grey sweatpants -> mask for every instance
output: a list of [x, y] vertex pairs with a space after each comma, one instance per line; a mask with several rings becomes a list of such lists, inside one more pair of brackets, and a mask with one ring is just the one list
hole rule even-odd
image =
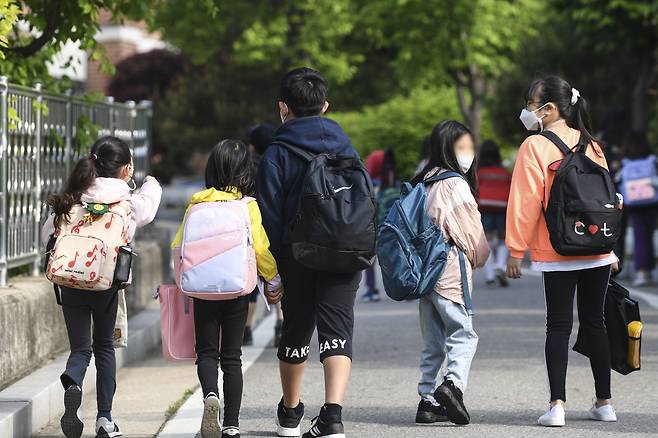
[[71, 352], [66, 365], [66, 369], [61, 376], [61, 381], [65, 389], [72, 384], [76, 384], [81, 387], [93, 352], [97, 371], [96, 382], [98, 411], [111, 411], [113, 398], [116, 388], [116, 361], [113, 340], [118, 303], [116, 289], [103, 292], [82, 291], [74, 289], [62, 288], [61, 292], [63, 313], [67, 329]]
[[463, 305], [453, 302], [432, 291], [419, 300], [419, 315], [423, 345], [420, 364], [421, 377], [418, 386], [418, 392], [422, 399], [433, 400], [433, 393], [437, 385], [437, 376], [445, 360], [446, 366], [444, 378], [450, 380], [464, 393], [466, 387], [472, 360], [476, 351], [478, 341], [478, 337], [472, 327], [472, 319]]

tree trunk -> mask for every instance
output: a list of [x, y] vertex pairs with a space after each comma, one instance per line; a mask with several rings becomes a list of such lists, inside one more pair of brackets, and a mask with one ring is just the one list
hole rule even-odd
[[[464, 118], [465, 124], [470, 128], [476, 145], [480, 142], [482, 119], [482, 112], [485, 90], [485, 81], [476, 66], [471, 65], [467, 72], [462, 71], [453, 73], [460, 110]], [[468, 91], [470, 102], [467, 102], [466, 91]]]
[[648, 127], [650, 98], [649, 95], [650, 89], [654, 86], [656, 78], [656, 72], [657, 68], [655, 56], [650, 55], [645, 57], [641, 61], [637, 79], [632, 93], [631, 112], [631, 126], [633, 130], [646, 131]]

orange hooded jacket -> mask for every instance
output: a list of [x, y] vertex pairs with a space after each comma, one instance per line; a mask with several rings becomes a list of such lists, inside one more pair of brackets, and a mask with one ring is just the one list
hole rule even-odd
[[[541, 262], [556, 262], [578, 260], [588, 260], [608, 257], [608, 254], [591, 256], [564, 256], [557, 253], [552, 246], [543, 212], [547, 207], [555, 171], [548, 168], [551, 164], [564, 158], [562, 152], [548, 139], [540, 135], [532, 135], [527, 138], [520, 147], [514, 168], [507, 211], [506, 244], [512, 257], [522, 258], [526, 250], [530, 249], [532, 261]], [[565, 120], [558, 120], [545, 128], [554, 132], [569, 146], [578, 144], [580, 132], [567, 126]], [[586, 155], [599, 165], [608, 168], [602, 148], [597, 143], [593, 143], [587, 148]]]

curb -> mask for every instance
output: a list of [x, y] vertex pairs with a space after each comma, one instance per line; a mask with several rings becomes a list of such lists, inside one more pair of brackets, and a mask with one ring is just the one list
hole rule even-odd
[[[68, 352], [62, 354], [55, 359], [0, 392], [0, 437], [9, 437], [24, 438], [29, 437], [60, 416], [63, 411], [63, 397], [64, 391], [60, 382], [59, 377], [65, 366], [68, 356]], [[116, 350], [117, 369], [121, 368], [127, 364], [145, 357], [148, 353], [160, 344], [161, 338], [159, 319], [159, 309], [145, 309], [129, 319], [128, 348]], [[93, 356], [85, 377], [84, 394], [95, 391], [96, 370]]]

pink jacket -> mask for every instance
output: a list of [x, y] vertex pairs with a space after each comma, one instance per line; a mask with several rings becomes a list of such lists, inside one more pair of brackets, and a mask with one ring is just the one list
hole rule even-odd
[[[427, 205], [428, 213], [433, 222], [438, 225], [447, 240], [452, 242], [454, 246], [449, 253], [446, 267], [434, 290], [445, 298], [460, 304], [464, 304], [463, 291], [458, 254], [458, 248], [462, 249], [469, 262], [466, 266], [470, 290], [472, 291], [472, 269], [484, 266], [490, 251], [484, 230], [481, 223], [481, 219], [477, 203], [467, 182], [460, 178], [451, 178], [434, 183], [428, 188], [427, 199]], [[444, 171], [436, 168], [427, 174], [425, 178]]]
[[[97, 178], [92, 185], [81, 197], [82, 202], [110, 204], [125, 200], [130, 200], [132, 207], [131, 219], [128, 230], [128, 235], [129, 241], [133, 240], [136, 228], [146, 225], [154, 219], [158, 209], [162, 192], [162, 188], [157, 181], [153, 180], [144, 183], [141, 188], [131, 194], [128, 184], [124, 180], [113, 178]], [[55, 231], [54, 222], [54, 215], [51, 215], [47, 220], [42, 228], [41, 237], [44, 246]]]

